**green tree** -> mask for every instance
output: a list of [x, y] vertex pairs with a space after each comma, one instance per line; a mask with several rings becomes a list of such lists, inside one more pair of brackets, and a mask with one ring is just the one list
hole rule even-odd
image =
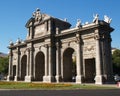
[[9, 58], [7, 57], [0, 57], [0, 73], [7, 74], [8, 72], [9, 60]]
[[113, 72], [116, 74], [120, 74], [120, 50], [118, 49], [117, 49], [113, 52], [112, 57], [113, 68]]

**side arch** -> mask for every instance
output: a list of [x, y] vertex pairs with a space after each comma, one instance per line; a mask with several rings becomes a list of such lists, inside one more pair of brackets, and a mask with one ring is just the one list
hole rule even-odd
[[25, 80], [26, 73], [27, 65], [27, 55], [23, 55], [21, 59], [21, 80]]
[[37, 53], [35, 57], [35, 80], [38, 81], [43, 81], [43, 77], [45, 73], [45, 56], [43, 52], [41, 51]]

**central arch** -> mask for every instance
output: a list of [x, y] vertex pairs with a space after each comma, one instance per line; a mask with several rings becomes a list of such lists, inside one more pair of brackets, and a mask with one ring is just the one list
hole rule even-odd
[[37, 53], [35, 60], [35, 80], [38, 81], [43, 81], [43, 77], [45, 72], [45, 58], [44, 53], [40, 51], [40, 52]]
[[[68, 48], [64, 51], [63, 56], [63, 81], [66, 82], [72, 82], [73, 81], [73, 77], [74, 79], [76, 75], [76, 65], [73, 59], [73, 57], [75, 54], [73, 53], [75, 53], [74, 49], [70, 48]], [[75, 58], [74, 57], [74, 59], [75, 59]]]

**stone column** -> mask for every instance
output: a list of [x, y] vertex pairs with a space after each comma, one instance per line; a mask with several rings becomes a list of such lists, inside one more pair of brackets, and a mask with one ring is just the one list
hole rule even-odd
[[48, 61], [49, 67], [49, 72], [48, 76], [49, 74], [48, 78], [48, 82], [53, 82], [54, 80], [53, 74], [53, 70], [52, 59], [51, 60], [52, 55], [51, 44], [49, 47], [49, 63]]
[[44, 46], [46, 51], [45, 52], [45, 74], [43, 78], [43, 82], [48, 82], [47, 75], [48, 77], [48, 53], [49, 49], [48, 51], [48, 45], [47, 44]]
[[[107, 54], [108, 54], [108, 50], [105, 48], [109, 48], [106, 46], [107, 43], [105, 38], [104, 38], [103, 39], [102, 47], [103, 55], [102, 53], [103, 63], [103, 74], [105, 81], [107, 78], [107, 69], [108, 71], [107, 66], [107, 58], [109, 61]], [[105, 37], [105, 34], [104, 36]]]
[[109, 83], [113, 83], [114, 82], [113, 71], [112, 59], [111, 46], [111, 42], [112, 40], [110, 34], [108, 37], [107, 43], [108, 41], [108, 47], [107, 45], [108, 49], [107, 59], [108, 57], [107, 63], [108, 71], [107, 69], [108, 74], [107, 78], [108, 76], [107, 81]]
[[14, 79], [14, 81], [18, 81], [19, 79], [19, 73], [20, 69], [19, 71], [20, 67], [19, 69], [20, 65], [20, 51], [18, 47], [17, 49], [17, 53], [16, 51], [17, 56], [17, 60], [16, 71], [16, 75]]
[[27, 62], [27, 75], [26, 73], [27, 77], [26, 75], [25, 80], [27, 82], [31, 82], [33, 79], [33, 53], [34, 49], [33, 48], [29, 48]]
[[101, 51], [100, 38], [101, 37], [97, 34], [95, 35], [96, 43], [96, 71], [95, 84], [103, 84], [103, 80], [102, 71], [102, 62], [101, 53], [102, 55]]
[[64, 80], [63, 75], [64, 75], [63, 72], [63, 58], [64, 50], [66, 49], [62, 48], [61, 49], [61, 67], [60, 65], [61, 69], [61, 76], [62, 82]]
[[10, 48], [9, 59], [9, 67], [8, 72], [7, 81], [9, 81], [13, 79], [13, 64], [12, 66], [13, 57], [12, 50]]
[[57, 42], [56, 46], [57, 50], [56, 51], [56, 75], [55, 79], [56, 77], [56, 81], [58, 84], [61, 80], [61, 65], [60, 67], [61, 63], [61, 55], [60, 46]]
[[45, 25], [45, 32], [47, 35], [48, 27], [48, 22], [46, 20]]
[[48, 31], [50, 35], [52, 29], [51, 26], [51, 20], [49, 20], [48, 23]]
[[33, 62], [34, 64], [33, 60], [33, 57], [34, 53], [33, 55], [34, 51], [34, 48], [30, 48], [30, 62], [29, 73], [29, 77], [31, 82], [33, 79]]
[[83, 62], [82, 58], [82, 54], [81, 41], [80, 34], [77, 34], [76, 36], [77, 40], [76, 47], [76, 63], [77, 67], [76, 65], [77, 70], [75, 71], [77, 71], [76, 82], [76, 83], [80, 83], [80, 85], [83, 81], [83, 64], [82, 60]]
[[26, 72], [25, 81], [27, 82], [31, 81], [29, 79], [29, 72], [30, 64], [29, 66], [30, 62], [30, 49], [28, 47], [27, 52], [27, 61]]

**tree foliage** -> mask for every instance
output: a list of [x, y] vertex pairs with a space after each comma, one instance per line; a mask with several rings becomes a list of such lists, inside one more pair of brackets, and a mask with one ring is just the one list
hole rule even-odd
[[112, 57], [113, 69], [114, 73], [119, 73], [120, 75], [120, 50], [118, 49], [117, 49], [113, 52]]
[[7, 74], [8, 72], [9, 60], [9, 58], [7, 57], [0, 57], [0, 73]]

